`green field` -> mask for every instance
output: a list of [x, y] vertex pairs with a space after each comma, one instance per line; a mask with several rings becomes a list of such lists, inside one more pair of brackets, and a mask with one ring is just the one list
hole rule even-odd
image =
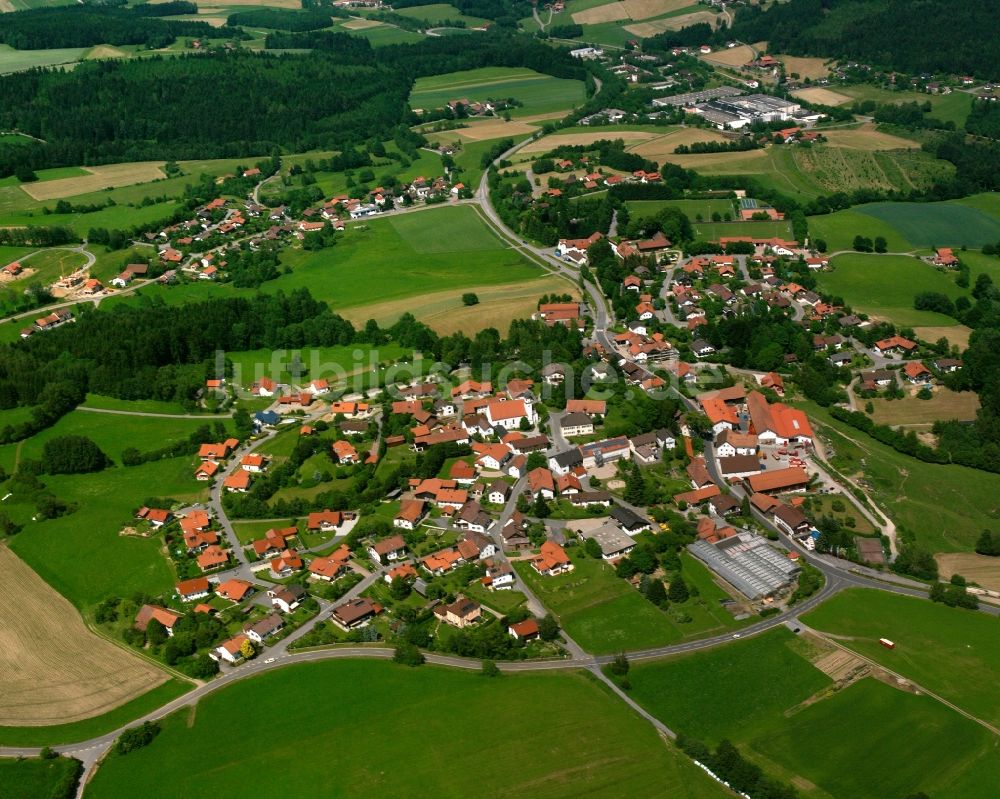
[[84, 476], [45, 476], [42, 482], [60, 499], [78, 506], [74, 513], [52, 520], [32, 521], [33, 504], [19, 504], [17, 494], [5, 503], [5, 511], [25, 528], [10, 541], [10, 547], [44, 579], [84, 612], [106, 597], [142, 591], [154, 594], [169, 588], [176, 576], [161, 550], [162, 544], [158, 537], [143, 538], [118, 535], [121, 528], [131, 520], [131, 514], [149, 497], [170, 497], [186, 503], [205, 499], [205, 485], [193, 479], [193, 459], [175, 458], [128, 468], [119, 467]]
[[979, 249], [983, 244], [1000, 242], [1000, 214], [992, 215], [978, 208], [951, 202], [929, 204], [917, 203], [877, 203], [856, 207], [859, 212], [873, 217], [888, 226], [896, 229], [904, 238], [921, 247], [951, 246], [965, 246]]
[[35, 758], [27, 759], [0, 759], [0, 799], [38, 799], [61, 795], [56, 792], [64, 781], [72, 779], [75, 773], [76, 765], [72, 759], [61, 757], [47, 760]]
[[424, 5], [401, 8], [395, 13], [432, 24], [461, 22], [470, 27], [475, 27], [487, 22], [488, 20], [463, 14], [452, 5], [444, 3], [437, 3]]
[[604, 562], [571, 555], [576, 568], [571, 573], [550, 577], [539, 576], [525, 560], [514, 564], [516, 571], [540, 599], [558, 618], [563, 628], [586, 651], [599, 654], [642, 649], [669, 644], [687, 638], [715, 634], [739, 625], [729, 612], [720, 606], [718, 600], [726, 595], [710, 580], [703, 566], [692, 559], [684, 561], [685, 579], [698, 584], [703, 596], [682, 606], [691, 618], [690, 622], [680, 622], [648, 601], [625, 581], [615, 576], [613, 568]]
[[[1000, 723], [1000, 694], [996, 690], [1000, 676], [1000, 620], [986, 614], [955, 609], [923, 600], [870, 589], [851, 589], [838, 595], [803, 616], [803, 621], [816, 629], [851, 638], [840, 642], [936, 693], [966, 711], [995, 725]], [[877, 643], [880, 637], [888, 638], [897, 644], [895, 649], [889, 651]]]
[[346, 32], [352, 35], [362, 37], [368, 40], [373, 47], [419, 42], [425, 37], [420, 34], [391, 25], [379, 25], [381, 26], [358, 29], [342, 29], [342, 32]]
[[40, 251], [20, 260], [23, 267], [33, 270], [28, 277], [12, 281], [13, 285], [23, 284], [24, 280], [30, 283], [38, 282], [44, 285], [49, 285], [72, 273], [86, 264], [88, 259], [83, 253], [61, 248], [55, 248]]
[[513, 97], [523, 104], [511, 110], [512, 116], [517, 117], [567, 110], [583, 102], [585, 96], [583, 83], [575, 80], [561, 79], [522, 68], [488, 67], [421, 78], [417, 80], [409, 99], [410, 107], [427, 109], [440, 108], [455, 99], [467, 99], [471, 101], [484, 101], [491, 98], [500, 99]]
[[824, 215], [807, 217], [810, 239], [813, 244], [818, 240], [826, 241], [828, 252], [848, 251], [852, 250], [854, 237], [859, 235], [872, 239], [880, 235], [886, 239], [888, 252], [908, 252], [914, 250], [914, 245], [903, 237], [896, 229], [885, 224], [873, 216], [861, 212], [860, 206]]
[[857, 311], [888, 319], [901, 326], [934, 325], [953, 325], [958, 323], [952, 318], [935, 312], [914, 310], [913, 305], [914, 295], [926, 291], [938, 292], [955, 299], [964, 293], [954, 282], [952, 277], [939, 271], [930, 264], [908, 256], [857, 254], [843, 254], [831, 259], [832, 271], [819, 273], [818, 278], [819, 286], [823, 291], [842, 298]]
[[713, 745], [725, 738], [736, 740], [748, 738], [776, 717], [829, 685], [831, 680], [797, 652], [799, 640], [783, 626], [758, 636], [696, 653], [658, 661], [633, 664], [629, 674], [633, 698], [676, 732], [688, 734]]
[[349, 376], [362, 370], [369, 371], [376, 365], [396, 360], [407, 354], [406, 350], [392, 343], [375, 348], [369, 345], [360, 344], [348, 346], [318, 347], [306, 347], [296, 350], [261, 350], [226, 353], [226, 358], [233, 363], [233, 379], [236, 384], [245, 387], [249, 386], [261, 376], [268, 376], [280, 382], [288, 382], [294, 378], [290, 371], [297, 358], [302, 367], [299, 380], [307, 382], [313, 379], [325, 378], [329, 379], [339, 375]]
[[[316, 796], [319, 785], [325, 797], [398, 796], [468, 797], [473, 795], [551, 797], [576, 796], [585, 784], [587, 796], [608, 797], [655, 795], [694, 799], [728, 795], [659, 737], [652, 728], [585, 674], [574, 672], [522, 674], [487, 681], [475, 673], [426, 666], [414, 670], [380, 661], [330, 661], [292, 666], [236, 683], [204, 698], [194, 712], [183, 711], [164, 720], [162, 732], [151, 745], [126, 757], [109, 756], [88, 786], [88, 798], [131, 797], [140, 784], [147, 799], [216, 796], [253, 775], [253, 788], [263, 794], [302, 798]], [[236, 718], [240, 731], [238, 744], [231, 736]], [[461, 758], [453, 747], [460, 742], [466, 743]], [[279, 768], [260, 768], [263, 763], [286, 764]], [[453, 751], [445, 768], [443, 750]]]
[[990, 799], [1000, 783], [1000, 752], [994, 735], [929, 697], [911, 695], [872, 679], [866, 679], [777, 723], [749, 743], [750, 747], [792, 773], [802, 774], [828, 796], [878, 799], [910, 796], [919, 791], [939, 799]]
[[872, 99], [880, 103], [903, 103], [916, 102], [920, 104], [930, 102], [932, 109], [929, 116], [946, 121], [953, 121], [960, 130], [963, 126], [972, 108], [972, 96], [963, 92], [955, 92], [935, 95], [913, 91], [896, 91], [865, 84], [853, 86], [835, 86], [834, 91], [858, 100]]
[[778, 237], [788, 240], [792, 239], [791, 224], [786, 221], [749, 221], [745, 222], [716, 223], [712, 222], [701, 223], [693, 222], [693, 230], [696, 238], [706, 241], [717, 241], [722, 237], [746, 236], [766, 238]]
[[[30, 747], [73, 743], [108, 733], [160, 707], [191, 689], [191, 684], [176, 678], [171, 678], [155, 688], [105, 714], [73, 723], [40, 727], [0, 727], [0, 746]], [[0, 764], [7, 762], [0, 758]]]
[[815, 424], [821, 422], [823, 436], [829, 439], [833, 453], [829, 463], [840, 473], [863, 479], [882, 512], [890, 516], [900, 530], [912, 535], [933, 552], [971, 552], [983, 528], [995, 528], [1000, 509], [1000, 475], [956, 465], [928, 464], [897, 452], [851, 427], [832, 419], [826, 410], [812, 403], [800, 403]]
[[[1000, 753], [990, 733], [930, 697], [915, 696], [868, 678], [832, 694], [833, 681], [806, 659], [814, 657], [813, 646], [782, 627], [748, 640], [658, 662], [634, 664], [629, 674], [632, 697], [671, 728], [714, 745], [724, 738], [735, 742], [752, 759], [775, 776], [796, 786], [804, 797], [902, 797], [923, 789], [935, 797], [989, 797], [1000, 768]], [[853, 617], [868, 615], [869, 607], [852, 607]], [[820, 607], [819, 613], [849, 594], [843, 594]]]
[[[158, 413], [176, 415], [188, 415], [179, 403], [151, 400], [138, 400], [132, 401], [88, 393], [82, 407], [91, 408], [124, 411], [132, 413]], [[212, 422], [219, 417], [206, 413], [197, 417], [203, 422]], [[183, 435], [183, 430], [178, 431]]]
[[626, 204], [630, 214], [634, 218], [651, 217], [666, 207], [677, 207], [695, 223], [698, 213], [706, 221], [711, 221], [713, 213], [735, 215], [734, 201], [729, 199], [710, 199], [708, 200], [652, 200], [628, 201]]
[[0, 44], [0, 75], [40, 67], [44, 67], [70, 63], [78, 61], [90, 48], [76, 48], [33, 50], [16, 50], [5, 44]]
[[[287, 250], [282, 254], [283, 262], [292, 267], [292, 272], [262, 285], [261, 289], [267, 293], [306, 288], [317, 298], [328, 302], [335, 311], [387, 303], [438, 291], [526, 282], [544, 276], [543, 271], [530, 263], [493, 234], [470, 206], [443, 206], [428, 210], [351, 225], [334, 248], [319, 251]], [[142, 290], [141, 295], [159, 296], [171, 304], [190, 302], [199, 297], [254, 293], [227, 285], [187, 285], [173, 287], [151, 286]], [[137, 302], [134, 296], [119, 301]], [[447, 230], [446, 237], [434, 232]], [[397, 316], [407, 308], [400, 306]]]

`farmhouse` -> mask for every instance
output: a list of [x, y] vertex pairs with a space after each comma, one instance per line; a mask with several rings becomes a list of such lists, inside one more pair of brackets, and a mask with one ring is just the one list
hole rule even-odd
[[754, 391], [747, 396], [747, 406], [751, 419], [751, 429], [757, 436], [761, 443], [787, 444], [791, 442], [811, 445], [814, 435], [806, 414], [798, 409], [792, 408], [781, 403], [768, 404], [766, 399], [760, 392]]

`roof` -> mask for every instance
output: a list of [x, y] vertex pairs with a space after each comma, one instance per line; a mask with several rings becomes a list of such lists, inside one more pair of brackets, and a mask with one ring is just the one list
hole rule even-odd
[[209, 580], [205, 577], [197, 577], [177, 583], [176, 588], [177, 593], [181, 596], [188, 596], [200, 593], [207, 592], [209, 588]]
[[728, 475], [748, 473], [761, 471], [761, 465], [756, 455], [737, 455], [733, 456], [720, 458], [718, 462], [720, 470], [723, 475]]
[[798, 466], [794, 466], [772, 471], [766, 471], [756, 475], [748, 476], [747, 481], [751, 489], [755, 492], [763, 492], [794, 488], [808, 484], [810, 478], [804, 469]]
[[407, 548], [405, 542], [401, 535], [394, 535], [377, 542], [372, 545], [372, 549], [380, 555], [383, 555]]
[[519, 638], [538, 635], [539, 631], [537, 620], [533, 619], [526, 619], [526, 620], [510, 625], [509, 630]]
[[220, 584], [217, 589], [217, 594], [233, 601], [239, 601], [243, 599], [247, 593], [253, 589], [253, 584], [247, 581], [239, 579], [232, 579]]
[[184, 615], [180, 612], [154, 605], [145, 604], [141, 607], [136, 616], [134, 626], [138, 629], [145, 630], [149, 622], [154, 619], [169, 629]]
[[813, 438], [813, 431], [806, 415], [803, 411], [788, 406], [782, 403], [776, 403], [769, 405], [764, 395], [754, 390], [747, 397], [747, 405], [753, 429], [758, 436], [767, 430], [782, 438], [790, 439], [798, 437]]

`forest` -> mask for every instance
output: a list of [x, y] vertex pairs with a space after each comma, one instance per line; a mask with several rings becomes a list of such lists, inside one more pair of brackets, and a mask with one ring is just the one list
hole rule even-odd
[[[217, 29], [204, 22], [159, 19], [148, 15], [146, 6], [139, 6], [135, 9], [115, 8], [88, 5], [37, 9], [5, 14], [0, 29], [0, 42], [21, 50], [86, 47], [100, 44], [123, 45], [143, 45], [150, 48], [165, 47], [173, 43], [178, 36], [225, 38], [245, 36], [240, 30]], [[164, 13], [191, 13], [185, 10], [178, 12], [177, 8], [188, 4], [176, 3]]]
[[232, 27], [244, 26], [301, 32], [328, 28], [331, 24], [331, 16], [348, 17], [349, 15], [344, 9], [330, 7], [325, 9], [312, 9], [300, 11], [276, 8], [262, 8], [232, 13], [227, 19], [227, 24]]
[[750, 42], [768, 40], [770, 51], [795, 55], [855, 59], [871, 65], [909, 73], [935, 72], [968, 74], [983, 78], [1000, 78], [1000, 39], [997, 35], [996, 9], [992, 4], [965, 0], [795, 0], [784, 3], [772, 3], [764, 11], [760, 5], [743, 7], [738, 11], [732, 31], [720, 31], [718, 35]]

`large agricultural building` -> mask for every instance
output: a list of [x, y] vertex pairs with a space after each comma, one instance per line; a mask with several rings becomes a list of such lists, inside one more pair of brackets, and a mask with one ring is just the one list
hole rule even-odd
[[719, 576], [750, 599], [754, 600], [770, 596], [789, 586], [801, 569], [796, 563], [780, 554], [767, 544], [763, 538], [747, 533], [741, 533], [735, 536], [723, 539], [714, 544], [701, 539], [689, 545], [687, 549]]

